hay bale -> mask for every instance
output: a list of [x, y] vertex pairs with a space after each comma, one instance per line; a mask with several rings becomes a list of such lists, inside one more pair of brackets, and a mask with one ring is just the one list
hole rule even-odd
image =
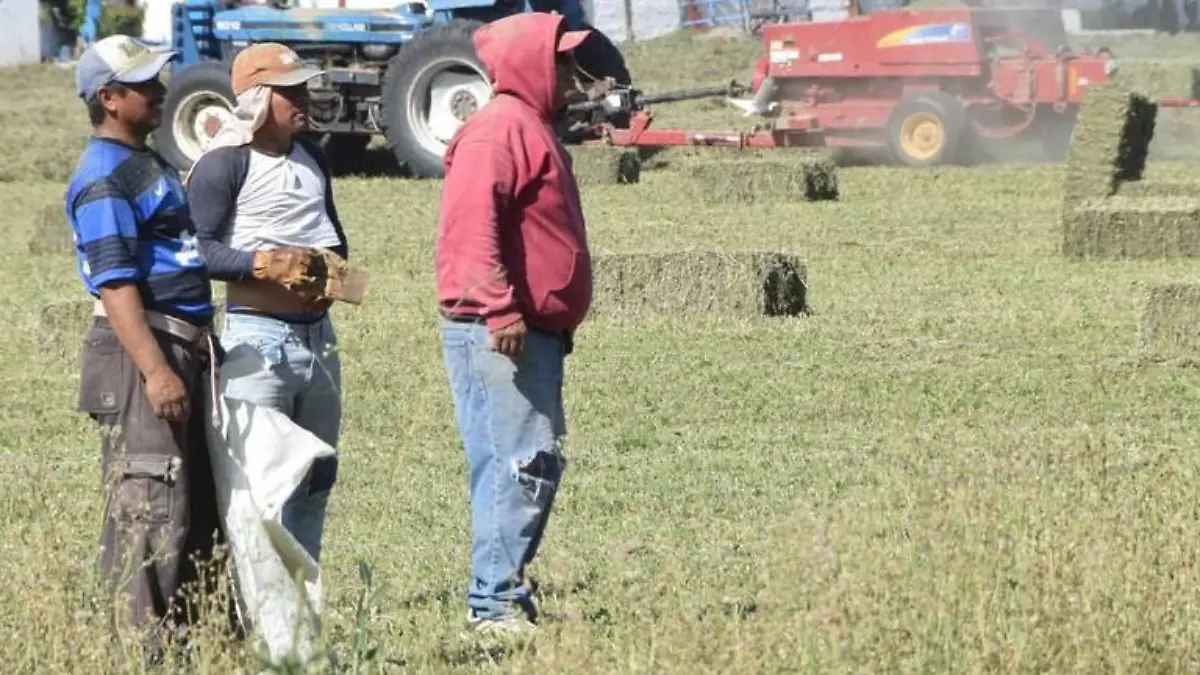
[[1166, 284], [1152, 287], [1143, 310], [1139, 326], [1139, 340], [1142, 351], [1153, 356], [1170, 358], [1177, 357], [1200, 357], [1200, 284]]
[[666, 253], [637, 253], [596, 255], [594, 262], [596, 313], [683, 315], [710, 314], [747, 317], [764, 316], [795, 316], [807, 312], [806, 264], [797, 257], [780, 253], [762, 252], [687, 251]]
[[830, 154], [779, 150], [767, 155], [757, 156], [745, 156], [736, 151], [726, 151], [726, 156], [717, 155], [687, 163], [685, 169], [693, 199], [706, 204], [747, 203], [766, 201], [816, 201], [837, 200], [840, 196], [836, 164]]
[[33, 227], [28, 244], [28, 251], [34, 255], [69, 255], [74, 254], [76, 250], [73, 232], [65, 215], [60, 207], [52, 206], [47, 206], [41, 209]]
[[1069, 152], [1064, 192], [1064, 207], [1068, 210], [1074, 205], [1086, 200], [1109, 197], [1117, 193], [1120, 182], [1138, 180], [1142, 177], [1157, 114], [1157, 105], [1145, 96], [1111, 83], [1089, 89], [1079, 112]]
[[642, 159], [638, 150], [615, 147], [585, 147], [570, 148], [573, 172], [580, 186], [601, 185], [616, 185], [631, 184], [640, 182]]
[[1200, 200], [1180, 197], [1139, 198], [1117, 196], [1106, 199], [1085, 202], [1064, 213], [1062, 251], [1068, 259], [1165, 259], [1200, 255]]
[[43, 307], [40, 313], [39, 329], [40, 345], [39, 354], [53, 361], [70, 365], [78, 362], [82, 342], [87, 331], [93, 320], [93, 300], [79, 300], [52, 303]]

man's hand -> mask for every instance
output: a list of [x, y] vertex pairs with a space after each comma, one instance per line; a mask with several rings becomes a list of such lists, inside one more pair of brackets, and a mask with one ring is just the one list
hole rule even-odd
[[170, 367], [164, 367], [152, 373], [146, 379], [146, 394], [152, 409], [156, 416], [171, 422], [181, 422], [185, 420], [189, 413], [188, 397], [183, 382]]
[[145, 320], [144, 307], [135, 284], [126, 281], [103, 286], [100, 290], [100, 297], [114, 331], [122, 345], [146, 381], [146, 392], [150, 405], [157, 416], [173, 421], [185, 419], [187, 415], [187, 393], [182, 382], [170, 367], [163, 352]]
[[523, 344], [527, 330], [524, 320], [519, 318], [516, 322], [490, 333], [489, 341], [491, 349], [509, 357], [519, 356], [523, 351]]

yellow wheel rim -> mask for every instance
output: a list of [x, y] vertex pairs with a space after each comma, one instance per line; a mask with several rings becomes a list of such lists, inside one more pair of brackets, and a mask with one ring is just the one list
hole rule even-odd
[[941, 150], [945, 142], [945, 134], [944, 127], [941, 121], [936, 115], [926, 112], [916, 112], [906, 117], [903, 121], [900, 132], [900, 144], [906, 154], [916, 160], [926, 160], [932, 158]]

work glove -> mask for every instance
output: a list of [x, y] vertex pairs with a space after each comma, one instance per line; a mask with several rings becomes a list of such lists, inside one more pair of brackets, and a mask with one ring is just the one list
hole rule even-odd
[[254, 266], [253, 277], [258, 280], [266, 280], [273, 281], [289, 288], [293, 288], [306, 282], [310, 277], [310, 271], [318, 258], [315, 251], [293, 247], [284, 247], [279, 249], [256, 251], [254, 255]]
[[303, 291], [322, 299], [337, 300], [357, 305], [362, 303], [369, 277], [364, 269], [351, 265], [343, 258], [334, 252], [326, 249], [318, 249], [314, 262], [310, 269], [310, 277]]
[[255, 252], [255, 278], [274, 281], [293, 291], [308, 297], [317, 305], [319, 300], [338, 300], [354, 304], [361, 304], [366, 288], [368, 276], [365, 270], [351, 265], [339, 255], [327, 249], [304, 249], [292, 247]]

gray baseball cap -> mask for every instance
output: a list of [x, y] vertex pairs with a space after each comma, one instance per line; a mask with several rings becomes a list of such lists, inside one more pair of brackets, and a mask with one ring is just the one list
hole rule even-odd
[[142, 42], [126, 35], [114, 35], [92, 44], [81, 57], [76, 68], [77, 95], [86, 101], [94, 97], [99, 88], [115, 82], [126, 84], [136, 84], [154, 79], [169, 61], [177, 57], [177, 53], [170, 50], [153, 48]]

